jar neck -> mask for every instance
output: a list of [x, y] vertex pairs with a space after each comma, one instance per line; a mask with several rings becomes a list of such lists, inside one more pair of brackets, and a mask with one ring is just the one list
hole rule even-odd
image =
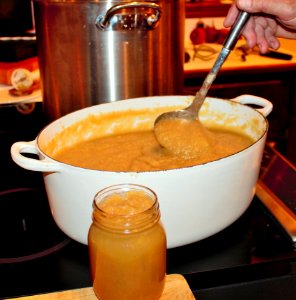
[[94, 203], [93, 218], [93, 223], [97, 226], [109, 231], [128, 234], [129, 233], [135, 233], [143, 231], [148, 229], [152, 227], [159, 222], [160, 218], [160, 214], [159, 205], [157, 201], [152, 204], [151, 207], [142, 212], [123, 215], [113, 214], [106, 212], [101, 209]]
[[97, 226], [113, 232], [132, 233], [143, 231], [155, 225], [160, 220], [160, 214], [159, 205], [156, 194], [150, 189], [141, 185], [129, 184], [121, 184], [108, 187], [102, 190], [96, 194], [93, 204], [93, 223]]

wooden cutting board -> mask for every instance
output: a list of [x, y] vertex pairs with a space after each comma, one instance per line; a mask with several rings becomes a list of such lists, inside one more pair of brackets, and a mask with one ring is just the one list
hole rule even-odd
[[[166, 281], [164, 290], [162, 295], [159, 300], [191, 300], [195, 299], [195, 298], [188, 285], [185, 279], [182, 275], [176, 274], [171, 274], [166, 276]], [[89, 288], [84, 288], [78, 289], [59, 292], [30, 296], [15, 298], [11, 299], [11, 300], [15, 299], [20, 300], [54, 300], [97, 300], [96, 296], [95, 296], [92, 287], [87, 287]]]

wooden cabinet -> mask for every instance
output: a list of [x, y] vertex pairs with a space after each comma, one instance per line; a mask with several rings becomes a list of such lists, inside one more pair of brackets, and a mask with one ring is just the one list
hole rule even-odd
[[289, 120], [288, 134], [287, 151], [287, 157], [292, 158], [293, 163], [296, 165], [296, 77], [294, 77], [294, 84], [293, 84], [295, 88], [293, 96], [293, 100], [290, 104], [288, 108], [291, 113], [291, 117]]
[[220, 1], [216, 0], [198, 0], [194, 1], [186, 2], [185, 7], [186, 14], [186, 18], [194, 18], [213, 17], [225, 17], [230, 7], [230, 4], [222, 4]]
[[[270, 100], [273, 104], [273, 110], [267, 118], [269, 122], [269, 126], [268, 140], [276, 143], [279, 150], [290, 159], [296, 163], [296, 153], [295, 149], [296, 137], [296, 105], [295, 92], [296, 80], [295, 69], [288, 70], [286, 69], [251, 69], [247, 71], [234, 70], [227, 72], [220, 71], [208, 94], [209, 96], [221, 98], [230, 99], [243, 94], [249, 94], [262, 97]], [[192, 72], [185, 74], [184, 91], [185, 95], [195, 94], [196, 91], [200, 89], [202, 83], [207, 73], [201, 72]]]

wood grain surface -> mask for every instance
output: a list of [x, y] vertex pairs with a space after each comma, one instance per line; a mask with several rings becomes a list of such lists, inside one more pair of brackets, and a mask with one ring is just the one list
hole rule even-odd
[[[185, 279], [182, 275], [176, 274], [171, 274], [166, 276], [166, 281], [164, 290], [162, 295], [159, 300], [191, 300], [195, 299], [195, 298], [188, 285]], [[11, 299], [11, 300], [15, 299], [22, 300], [56, 300], [95, 300], [97, 299], [93, 291], [92, 287], [87, 287], [89, 288], [84, 288], [72, 290], [43, 294], [35, 295], [31, 296], [21, 297]]]

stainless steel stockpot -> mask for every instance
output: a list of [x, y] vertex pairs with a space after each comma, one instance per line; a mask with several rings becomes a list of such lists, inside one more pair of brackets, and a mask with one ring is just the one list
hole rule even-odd
[[185, 0], [130, 1], [124, 0], [34, 0], [34, 10], [38, 48], [45, 112], [50, 121], [76, 110], [97, 104], [131, 98], [158, 95], [180, 94], [183, 86]]

